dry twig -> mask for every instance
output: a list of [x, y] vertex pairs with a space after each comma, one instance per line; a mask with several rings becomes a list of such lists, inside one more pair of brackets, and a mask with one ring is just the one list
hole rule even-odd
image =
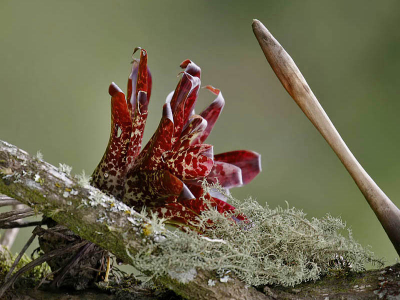
[[341, 161], [352, 177], [378, 218], [386, 232], [397, 252], [400, 256], [400, 211], [393, 202], [389, 199], [358, 162], [345, 143], [310, 88], [300, 71], [291, 57], [261, 22], [257, 20], [253, 20], [253, 31], [270, 65], [286, 90], [325, 139]]

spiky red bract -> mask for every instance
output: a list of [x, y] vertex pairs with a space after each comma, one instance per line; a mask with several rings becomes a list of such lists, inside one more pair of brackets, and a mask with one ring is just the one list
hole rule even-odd
[[[145, 206], [178, 223], [194, 225], [196, 221], [196, 217], [211, 206], [221, 213], [233, 213], [235, 208], [224, 201], [220, 196], [216, 197], [204, 191], [201, 185], [203, 180], [213, 183], [217, 182], [226, 190], [249, 183], [261, 170], [260, 155], [255, 152], [244, 150], [235, 151], [213, 155], [213, 146], [204, 143], [214, 126], [224, 106], [225, 102], [220, 91], [212, 86], [205, 87], [218, 97], [199, 115], [194, 114], [194, 108], [200, 88], [201, 69], [190, 60], [185, 60], [181, 65], [184, 70], [174, 92], [169, 95], [163, 107], [163, 114], [158, 128], [146, 145], [141, 151], [144, 128], [147, 118], [152, 82], [152, 78], [147, 65], [147, 53], [144, 49], [140, 49], [140, 61], [134, 60], [131, 73], [128, 79], [128, 98], [113, 82], [108, 90], [111, 96], [111, 133], [109, 143], [102, 159], [93, 174], [93, 185], [138, 209]], [[236, 220], [245, 220], [243, 215], [232, 217]]]

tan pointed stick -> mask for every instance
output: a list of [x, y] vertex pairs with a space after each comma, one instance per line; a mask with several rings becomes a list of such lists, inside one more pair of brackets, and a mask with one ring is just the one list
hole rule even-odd
[[289, 55], [261, 22], [257, 20], [253, 20], [252, 26], [255, 35], [269, 63], [284, 87], [309, 119], [325, 139], [339, 158], [354, 180], [378, 218], [399, 255], [400, 255], [400, 211], [371, 178], [359, 163], [346, 145], [315, 96], [295, 63]]

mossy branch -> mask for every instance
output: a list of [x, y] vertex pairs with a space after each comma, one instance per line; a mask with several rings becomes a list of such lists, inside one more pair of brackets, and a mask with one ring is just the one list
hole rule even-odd
[[[134, 258], [137, 253], [146, 247], [147, 243], [154, 243], [158, 239], [168, 239], [173, 233], [166, 230], [149, 233], [146, 229], [146, 224], [150, 224], [151, 220], [122, 203], [106, 195], [94, 187], [83, 184], [76, 178], [71, 177], [67, 169], [62, 167], [58, 168], [44, 161], [39, 157], [35, 158], [15, 146], [0, 140], [0, 192], [29, 206], [38, 214], [44, 214], [65, 226], [83, 238], [96, 244], [112, 253], [126, 263], [135, 266]], [[212, 276], [211, 272], [199, 269], [194, 271], [195, 276], [187, 282], [183, 283], [167, 275], [159, 277], [155, 280], [187, 299], [269, 299], [271, 298], [235, 278], [231, 278], [229, 282], [212, 286], [208, 285], [208, 281]], [[178, 274], [180, 270], [175, 270]]]

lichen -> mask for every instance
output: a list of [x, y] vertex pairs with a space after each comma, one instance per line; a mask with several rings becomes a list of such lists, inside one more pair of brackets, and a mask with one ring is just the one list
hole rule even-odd
[[39, 161], [43, 161], [43, 157], [44, 159], [43, 155], [39, 149], [34, 157], [34, 159], [38, 160]]
[[86, 186], [87, 188], [90, 184], [91, 177], [86, 175], [85, 170], [82, 170], [81, 174], [76, 174], [75, 177], [78, 181], [78, 185], [85, 188]]
[[[217, 271], [220, 277], [219, 282], [225, 282], [230, 279], [227, 274], [231, 272], [247, 284], [255, 286], [270, 284], [275, 284], [285, 286], [293, 286], [299, 283], [318, 279], [322, 275], [338, 269], [347, 269], [355, 272], [364, 270], [367, 263], [382, 263], [373, 257], [373, 253], [363, 247], [352, 238], [351, 231], [344, 235], [345, 223], [339, 218], [334, 218], [328, 214], [324, 217], [307, 219], [305, 213], [300, 210], [291, 207], [270, 209], [268, 205], [263, 206], [251, 198], [244, 201], [239, 201], [230, 196], [226, 195], [237, 209], [234, 215], [243, 214], [247, 216], [248, 221], [240, 222], [234, 222], [231, 215], [226, 214], [222, 215], [211, 207], [198, 217], [198, 222], [203, 235], [191, 230], [181, 231], [175, 231], [168, 235], [168, 239], [157, 240], [151, 239], [147, 242], [145, 247], [134, 257], [134, 264], [138, 269], [149, 272], [156, 276], [171, 275], [171, 272], [185, 273], [195, 268]], [[205, 190], [218, 189], [223, 192], [217, 185], [204, 185]]]
[[220, 282], [223, 283], [224, 283], [228, 282], [229, 278], [229, 276], [227, 275], [225, 276], [221, 278], [220, 277]]
[[184, 284], [194, 280], [196, 278], [197, 274], [197, 272], [195, 268], [192, 268], [187, 271], [183, 272], [178, 272], [174, 270], [170, 270], [168, 271], [168, 275], [173, 279], [177, 280], [179, 282]]
[[64, 173], [69, 176], [70, 176], [72, 169], [72, 167], [66, 164], [60, 163], [59, 162], [59, 166], [58, 171], [62, 173]]

